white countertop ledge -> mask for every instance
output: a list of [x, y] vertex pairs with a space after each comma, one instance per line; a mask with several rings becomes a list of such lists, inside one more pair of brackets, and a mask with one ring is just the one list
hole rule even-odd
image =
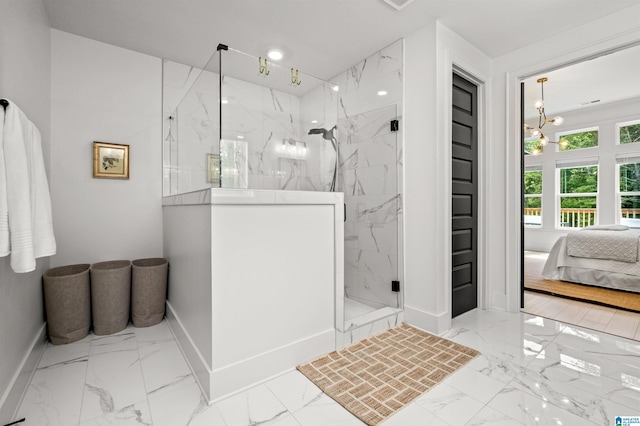
[[299, 205], [303, 204], [318, 205], [334, 205], [343, 204], [344, 200], [343, 193], [339, 192], [301, 191], [273, 190], [245, 189], [218, 188], [209, 188], [201, 190], [187, 193], [164, 197], [162, 201], [163, 206], [194, 205], [239, 205], [276, 204], [280, 205], [284, 204]]

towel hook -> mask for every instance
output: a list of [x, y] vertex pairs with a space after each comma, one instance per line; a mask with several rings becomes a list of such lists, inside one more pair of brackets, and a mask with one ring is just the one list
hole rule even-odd
[[265, 74], [266, 76], [270, 74], [270, 72], [268, 69], [268, 62], [267, 58], [264, 58], [264, 66], [262, 57], [259, 57], [259, 70], [260, 74]]

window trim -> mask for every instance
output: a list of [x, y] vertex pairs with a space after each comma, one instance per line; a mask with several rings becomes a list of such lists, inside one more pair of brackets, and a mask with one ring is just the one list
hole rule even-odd
[[[555, 230], [573, 230], [584, 229], [580, 227], [565, 227], [561, 226], [560, 218], [561, 214], [561, 199], [564, 197], [595, 197], [596, 201], [596, 213], [594, 225], [599, 224], [600, 212], [600, 196], [599, 198], [601, 180], [600, 177], [600, 170], [599, 157], [593, 157], [565, 161], [561, 160], [556, 160], [555, 179]], [[598, 178], [596, 192], [584, 193], [561, 193], [561, 170], [564, 169], [586, 167], [593, 167], [597, 167]]]

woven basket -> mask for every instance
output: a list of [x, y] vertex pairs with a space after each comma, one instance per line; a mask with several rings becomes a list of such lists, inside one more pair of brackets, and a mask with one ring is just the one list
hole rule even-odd
[[56, 345], [74, 342], [82, 339], [88, 335], [91, 323], [91, 312], [89, 264], [78, 264], [53, 268], [46, 271], [43, 275], [43, 283], [48, 335], [52, 343]]
[[90, 267], [93, 328], [95, 335], [107, 335], [119, 332], [127, 327], [129, 319], [131, 292], [131, 263], [128, 259], [96, 263]]
[[140, 259], [132, 261], [132, 277], [131, 308], [132, 320], [135, 327], [147, 327], [155, 325], [161, 322], [165, 313], [166, 296], [167, 290], [168, 260], [161, 258], [149, 258], [147, 259]]

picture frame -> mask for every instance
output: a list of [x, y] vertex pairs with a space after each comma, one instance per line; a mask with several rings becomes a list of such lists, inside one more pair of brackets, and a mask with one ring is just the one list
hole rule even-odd
[[109, 143], [93, 141], [93, 178], [99, 178], [129, 179], [129, 145]]
[[220, 156], [217, 154], [207, 154], [207, 182], [216, 184], [220, 184]]

